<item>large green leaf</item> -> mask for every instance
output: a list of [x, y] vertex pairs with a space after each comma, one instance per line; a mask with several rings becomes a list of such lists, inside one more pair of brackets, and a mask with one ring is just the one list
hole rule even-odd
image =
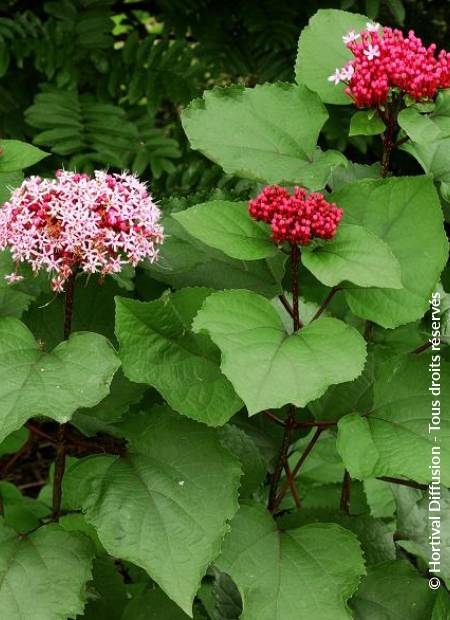
[[450, 90], [440, 91], [437, 98], [435, 107], [430, 114], [424, 114], [419, 110], [413, 107], [402, 111], [399, 115], [399, 124], [411, 139], [401, 147], [413, 156], [427, 173], [432, 174], [435, 180], [450, 184], [450, 156], [449, 152], [450, 138]]
[[330, 385], [352, 380], [360, 374], [363, 368], [366, 354], [364, 341], [356, 330], [336, 319], [324, 318], [305, 327], [296, 334], [288, 335], [277, 311], [269, 302], [259, 295], [245, 291], [227, 291], [214, 293], [208, 297], [193, 323], [194, 332], [206, 331], [222, 351], [222, 369], [246, 405], [250, 415], [271, 407], [277, 408], [289, 403], [303, 407], [310, 401], [321, 396]]
[[311, 19], [309, 23], [302, 32], [300, 37], [296, 67], [296, 74], [297, 82], [304, 84], [313, 91], [317, 92], [325, 103], [340, 104], [351, 104], [351, 99], [344, 92], [344, 86], [340, 84], [336, 86], [328, 80], [329, 76], [335, 72], [336, 68], [341, 69], [352, 57], [351, 52], [347, 49], [342, 37], [352, 30], [358, 32], [366, 28], [367, 17], [359, 14], [330, 9], [320, 9]]
[[75, 333], [66, 341], [57, 346], [51, 353], [43, 352], [29, 330], [19, 320], [11, 318], [1, 318], [0, 323], [0, 440], [22, 426], [25, 421], [34, 416], [45, 416], [61, 422], [67, 422], [76, 409], [95, 405], [108, 394], [112, 378], [119, 365], [119, 361], [111, 345], [103, 336], [85, 332]]
[[242, 404], [229, 381], [221, 372], [219, 364], [219, 351], [207, 336], [191, 333], [191, 321], [211, 291], [207, 289], [183, 289], [175, 293], [163, 295], [161, 299], [146, 303], [117, 297], [116, 329], [124, 371], [127, 377], [136, 383], [147, 383], [155, 387], [175, 411], [213, 426], [222, 425], [241, 408]]
[[428, 586], [427, 582], [410, 563], [403, 560], [394, 560], [368, 568], [368, 575], [363, 580], [356, 594], [351, 601], [351, 605], [355, 620], [424, 620], [431, 617], [434, 594]]
[[333, 167], [347, 162], [341, 153], [335, 151], [321, 152], [316, 146], [319, 133], [328, 115], [318, 96], [302, 86], [278, 83], [261, 85], [251, 89], [235, 86], [225, 89], [216, 89], [205, 92], [203, 99], [194, 100], [184, 112], [182, 118], [183, 126], [193, 148], [201, 151], [209, 158], [222, 166], [227, 173], [268, 183], [296, 183], [301, 181], [302, 185], [314, 189], [323, 188]]
[[160, 407], [142, 415], [134, 431], [129, 432], [131, 443], [129, 454], [124, 458], [100, 456], [82, 460], [66, 473], [67, 497], [73, 503], [81, 501], [87, 519], [96, 529], [101, 542], [110, 554], [132, 562], [145, 569], [167, 594], [187, 613], [191, 613], [192, 601], [209, 564], [217, 556], [228, 522], [236, 511], [240, 472], [238, 461], [221, 444], [215, 430], [173, 414], [169, 409]]
[[0, 140], [0, 173], [9, 173], [18, 171], [31, 166], [44, 158], [50, 155], [32, 145], [16, 140]]
[[282, 293], [282, 281], [286, 256], [281, 253], [264, 260], [252, 260], [248, 261], [233, 259], [222, 252], [206, 245], [189, 235], [175, 219], [170, 217], [164, 219], [164, 227], [166, 234], [166, 239], [160, 250], [160, 257], [158, 261], [152, 264], [148, 262], [143, 264], [144, 268], [156, 279], [168, 284], [176, 289], [188, 286], [203, 286], [221, 290], [225, 289], [246, 288], [262, 294], [270, 298]]
[[244, 260], [256, 260], [275, 255], [277, 251], [276, 245], [270, 240], [270, 232], [268, 227], [253, 220], [248, 213], [247, 203], [218, 200], [200, 204], [172, 216], [187, 230], [187, 232], [207, 245], [220, 250], [232, 258]]
[[94, 550], [88, 538], [76, 533], [68, 533], [56, 524], [44, 526], [27, 536], [18, 536], [15, 532], [4, 525], [0, 523], [0, 606], [2, 618], [9, 620], [17, 619], [50, 620], [64, 620], [82, 614], [84, 605], [83, 590], [91, 575], [91, 566]]
[[317, 620], [349, 620], [351, 615], [346, 603], [356, 589], [360, 579], [365, 572], [362, 554], [358, 541], [352, 533], [334, 524], [312, 524], [293, 530], [279, 531], [270, 515], [262, 506], [249, 504], [241, 507], [231, 524], [231, 532], [224, 541], [221, 554], [216, 563], [220, 570], [230, 575], [238, 586], [242, 596], [244, 610], [240, 620], [297, 620], [302, 617]]
[[[379, 458], [379, 453], [375, 443], [372, 438], [370, 426], [367, 419], [358, 414], [349, 414], [340, 419], [338, 423], [337, 449], [343, 460], [352, 478], [363, 479], [367, 477], [370, 478]], [[357, 450], [354, 450], [354, 445], [358, 446]], [[360, 457], [364, 454], [364, 458]]]
[[[441, 450], [442, 478], [443, 484], [450, 484], [450, 365], [443, 361], [441, 367], [441, 389], [439, 397], [432, 396], [429, 390], [430, 380], [427, 359], [410, 356], [404, 359], [385, 362], [378, 367], [374, 387], [374, 397], [372, 409], [364, 419], [359, 421], [353, 414], [340, 419], [338, 429], [338, 448], [345, 463], [352, 474], [358, 478], [381, 476], [405, 476], [421, 482], [428, 482], [431, 478], [430, 464], [433, 446], [436, 446], [435, 434]], [[431, 403], [434, 399], [440, 401], [441, 418], [439, 431], [429, 432], [431, 421]]]
[[304, 265], [318, 279], [327, 286], [334, 286], [346, 280], [362, 287], [372, 287], [381, 286], [385, 288], [402, 289], [401, 270], [399, 262], [387, 244], [370, 231], [361, 226], [343, 224], [338, 230], [334, 239], [317, 246], [310, 251], [302, 251], [302, 260]]
[[437, 193], [430, 178], [417, 176], [376, 180], [364, 180], [346, 185], [332, 195], [332, 199], [344, 210], [347, 223], [362, 226], [384, 240], [400, 263], [403, 289], [374, 288], [370, 290], [347, 288], [345, 292], [346, 299], [353, 313], [362, 318], [370, 320], [386, 328], [393, 328], [420, 318], [429, 307], [429, 297], [448, 258], [448, 244], [443, 226], [443, 217]]

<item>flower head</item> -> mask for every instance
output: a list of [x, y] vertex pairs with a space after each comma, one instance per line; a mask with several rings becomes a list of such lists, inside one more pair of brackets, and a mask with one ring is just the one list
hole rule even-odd
[[443, 50], [436, 55], [436, 45], [424, 46], [421, 40], [411, 30], [406, 37], [400, 30], [388, 28], [381, 29], [379, 24], [368, 22], [365, 30], [356, 35], [354, 29], [342, 38], [353, 55], [352, 59], [339, 73], [339, 80], [337, 79], [338, 71], [328, 79], [336, 84], [343, 80], [346, 84], [345, 91], [359, 108], [383, 106], [388, 100], [391, 89], [396, 89], [418, 101], [430, 99], [436, 95], [437, 89], [450, 88], [450, 53]]
[[333, 238], [343, 214], [343, 210], [338, 208], [336, 204], [327, 202], [321, 193], [315, 192], [308, 194], [304, 188], [295, 187], [293, 195], [277, 185], [266, 187], [257, 197], [249, 202], [249, 213], [254, 219], [263, 221], [271, 225], [272, 233], [272, 239], [277, 243], [287, 242], [297, 245], [308, 245], [314, 238], [329, 239]]
[[[9, 248], [16, 263], [28, 262], [35, 272], [44, 269], [53, 275], [52, 286], [55, 291], [63, 290], [65, 282], [77, 270], [104, 275], [119, 272], [124, 264], [137, 265], [144, 257], [154, 262], [158, 254], [157, 247], [163, 240], [163, 230], [159, 223], [160, 211], [153, 201], [144, 184], [131, 174], [109, 174], [103, 171], [96, 171], [93, 176], [59, 170], [56, 174], [56, 179], [45, 179], [35, 176], [26, 179], [12, 194], [11, 199], [0, 208], [0, 249]], [[16, 282], [20, 276], [11, 273], [6, 279], [10, 282]]]

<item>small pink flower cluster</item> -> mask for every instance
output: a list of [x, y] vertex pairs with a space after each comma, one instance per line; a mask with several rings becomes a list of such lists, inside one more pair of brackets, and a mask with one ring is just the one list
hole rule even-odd
[[397, 88], [417, 101], [421, 101], [433, 98], [438, 89], [450, 87], [450, 54], [442, 49], [436, 57], [436, 45], [424, 46], [420, 39], [411, 30], [406, 38], [399, 29], [384, 28], [379, 34], [380, 25], [368, 23], [367, 30], [356, 34], [354, 30], [343, 37], [343, 41], [354, 57], [343, 69], [339, 69], [328, 79], [336, 84], [342, 81], [347, 84], [345, 91], [352, 98], [357, 108], [376, 107], [386, 103], [391, 88]]
[[[159, 225], [160, 211], [153, 201], [144, 184], [131, 174], [111, 174], [97, 170], [93, 176], [58, 170], [55, 179], [42, 179], [36, 176], [28, 178], [12, 194], [11, 199], [0, 208], [0, 249], [9, 248], [15, 262], [29, 262], [34, 272], [43, 269], [53, 273], [52, 288], [56, 291], [62, 291], [68, 278], [78, 269], [88, 273], [119, 273], [125, 264], [137, 265], [142, 259], [156, 260], [158, 254], [156, 246], [163, 241], [163, 228]], [[4, 277], [11, 284], [22, 279], [19, 274], [13, 273]]]
[[286, 189], [276, 185], [266, 187], [255, 199], [249, 201], [249, 213], [254, 219], [265, 222], [271, 225], [272, 233], [272, 239], [277, 243], [282, 243], [286, 241], [294, 245], [308, 245], [313, 238], [330, 239], [334, 237], [339, 223], [343, 215], [343, 209], [338, 208], [335, 203], [328, 203], [320, 192], [307, 193], [306, 189], [296, 186], [292, 195]]

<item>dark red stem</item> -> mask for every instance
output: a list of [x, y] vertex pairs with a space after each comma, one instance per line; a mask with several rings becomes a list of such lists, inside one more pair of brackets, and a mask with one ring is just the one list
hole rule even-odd
[[[306, 459], [314, 447], [321, 434], [323, 430], [322, 428], [317, 428], [312, 438], [309, 442], [305, 448], [291, 474], [291, 479], [295, 481], [295, 479], [301, 468]], [[274, 505], [272, 511], [274, 513], [281, 502], [289, 488], [289, 480], [287, 479], [283, 484], [277, 496], [274, 501]]]
[[334, 296], [337, 292], [341, 290], [341, 288], [336, 286], [330, 290], [330, 291], [327, 296], [324, 300], [314, 316], [312, 320], [314, 321], [314, 320], [318, 319], [325, 310], [332, 300]]

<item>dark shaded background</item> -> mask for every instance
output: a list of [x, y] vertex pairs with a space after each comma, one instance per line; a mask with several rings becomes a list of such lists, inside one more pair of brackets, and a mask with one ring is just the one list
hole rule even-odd
[[[173, 0], [118, 2], [111, 0], [63, 0], [52, 2], [28, 2], [8, 0], [0, 2], [0, 137], [31, 141], [54, 154], [32, 171], [47, 174], [59, 166], [89, 171], [96, 167], [130, 168], [152, 182], [153, 191], [160, 198], [176, 195], [208, 194], [218, 186], [223, 192], [242, 193], [249, 189], [247, 184], [224, 175], [219, 168], [190, 150], [179, 122], [179, 112], [194, 97], [211, 87], [237, 82], [250, 86], [267, 81], [293, 80], [293, 70], [299, 33], [318, 8], [337, 8], [362, 12], [386, 24], [414, 30], [428, 43], [435, 41], [439, 47], [450, 49], [450, 34], [447, 22], [450, 16], [450, 3], [444, 0], [298, 0], [250, 0], [230, 1], [198, 0]], [[346, 138], [351, 108], [333, 107], [321, 138], [321, 146], [339, 148], [355, 161], [370, 162], [378, 155], [378, 140], [364, 137]], [[418, 166], [405, 154], [397, 153], [393, 162], [394, 171], [414, 173]]]

